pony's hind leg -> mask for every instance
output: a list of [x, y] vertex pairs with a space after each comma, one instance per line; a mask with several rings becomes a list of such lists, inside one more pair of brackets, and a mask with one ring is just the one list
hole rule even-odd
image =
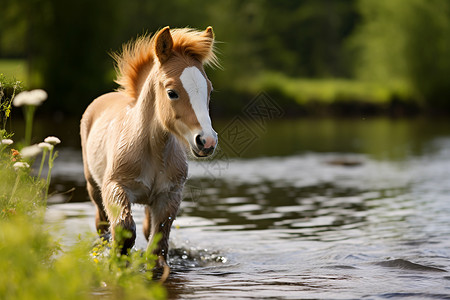
[[87, 184], [87, 189], [89, 196], [91, 200], [96, 206], [97, 210], [96, 217], [96, 228], [98, 233], [102, 235], [106, 234], [108, 232], [109, 228], [109, 223], [106, 212], [105, 212], [102, 201], [101, 192], [99, 188], [97, 186], [95, 182], [88, 181]]
[[87, 162], [86, 156], [84, 152], [85, 149], [83, 147], [83, 161], [84, 171], [86, 182], [87, 191], [89, 196], [91, 200], [96, 206], [97, 210], [96, 217], [96, 226], [97, 232], [104, 236], [108, 232], [109, 228], [109, 222], [102, 202], [102, 198], [101, 191], [98, 185], [93, 178], [88, 167]]
[[143, 232], [145, 237], [148, 242], [149, 240], [149, 239], [151, 231], [151, 211], [150, 206], [146, 205], [145, 208], [145, 216], [143, 222]]

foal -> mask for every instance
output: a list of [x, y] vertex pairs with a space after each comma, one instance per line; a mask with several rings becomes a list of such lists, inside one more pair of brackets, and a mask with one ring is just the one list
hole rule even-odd
[[[211, 26], [202, 32], [190, 29], [170, 29], [166, 27], [155, 34], [152, 38], [143, 37], [124, 46], [123, 52], [115, 57], [118, 65], [118, 83], [122, 86], [118, 91], [102, 95], [91, 103], [83, 115], [81, 122], [81, 136], [84, 170], [89, 196], [97, 206], [96, 223], [97, 230], [103, 234], [109, 232], [122, 248], [122, 254], [134, 245], [136, 234], [136, 229], [131, 210], [131, 203], [145, 204], [144, 234], [150, 244], [156, 234], [161, 233], [161, 238], [155, 251], [162, 266], [166, 264], [170, 229], [180, 205], [183, 187], [187, 177], [187, 159], [184, 147], [189, 148], [196, 157], [206, 157], [213, 153], [217, 144], [217, 134], [212, 128], [208, 107], [212, 86], [204, 71], [203, 64], [218, 64], [214, 49], [214, 36]], [[132, 237], [120, 237], [117, 233], [117, 226], [132, 232]]]

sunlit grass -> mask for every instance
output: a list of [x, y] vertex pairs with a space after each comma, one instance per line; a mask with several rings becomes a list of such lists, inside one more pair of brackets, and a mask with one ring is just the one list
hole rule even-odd
[[152, 269], [154, 260], [147, 260], [144, 251], [135, 251], [128, 255], [117, 255], [110, 243], [101, 243], [93, 247], [93, 237], [88, 235], [80, 238], [75, 245], [68, 248], [60, 244], [58, 240], [54, 238], [45, 225], [42, 218], [33, 218], [16, 212], [15, 216], [10, 216], [8, 220], [2, 219], [0, 223], [0, 237], [2, 241], [0, 248], [0, 298], [5, 300], [26, 299], [44, 299], [49, 300], [58, 299], [91, 299], [95, 298], [110, 299], [164, 299], [166, 295], [162, 286], [156, 282], [152, 281]]
[[[152, 246], [146, 251], [134, 251], [127, 255], [121, 255], [118, 245], [97, 238], [95, 234], [87, 234], [79, 238], [76, 244], [69, 247], [62, 245], [52, 234], [53, 230], [44, 221], [45, 212], [52, 167], [57, 154], [53, 149], [60, 141], [55, 137], [48, 137], [40, 144], [26, 147], [14, 140], [14, 134], [1, 127], [0, 132], [0, 287], [0, 299], [44, 299], [48, 300], [59, 299], [166, 299], [166, 293], [162, 285], [152, 279], [156, 257], [152, 253]], [[32, 170], [34, 160], [40, 151], [44, 151], [39, 167], [39, 176], [34, 176], [36, 170]], [[0, 94], [2, 103], [9, 96], [8, 103], [14, 102], [14, 97], [11, 91], [5, 92], [3, 83]], [[46, 159], [48, 164], [48, 173], [45, 179], [40, 176]], [[10, 104], [2, 107], [2, 116], [6, 118], [5, 110]], [[115, 233], [125, 235], [129, 233], [124, 231]], [[27, 106], [34, 106], [29, 101]]]
[[283, 95], [286, 99], [291, 99], [300, 105], [306, 105], [313, 102], [325, 104], [335, 104], [349, 102], [355, 102], [368, 103], [383, 106], [388, 105], [392, 100], [414, 101], [415, 96], [411, 88], [405, 82], [395, 81], [385, 84], [376, 82], [360, 81], [352, 79], [340, 79], [336, 78], [326, 79], [292, 78], [280, 73], [264, 73], [250, 80], [250, 89], [256, 92], [263, 90]]
[[0, 59], [0, 74], [7, 74], [9, 78], [12, 78], [26, 84], [27, 82], [27, 65], [25, 60], [21, 59]]
[[[15, 171], [4, 152], [0, 161], [2, 167], [0, 174], [0, 258], [0, 298], [5, 300], [14, 299], [91, 299], [95, 298], [118, 299], [164, 299], [166, 295], [165, 289], [158, 283], [152, 280], [155, 257], [150, 255], [145, 251], [134, 251], [128, 255], [120, 255], [120, 250], [109, 242], [101, 240], [94, 245], [95, 234], [84, 234], [73, 246], [65, 247], [49, 232], [53, 232], [44, 221], [46, 182], [29, 175], [27, 170]], [[19, 185], [13, 188], [17, 178]]]

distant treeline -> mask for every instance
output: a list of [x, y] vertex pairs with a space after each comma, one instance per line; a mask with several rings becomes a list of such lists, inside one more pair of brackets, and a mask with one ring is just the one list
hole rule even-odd
[[[248, 0], [185, 1], [109, 0], [100, 1], [84, 0], [72, 1], [50, 0], [1, 0], [0, 37], [0, 58], [25, 58], [29, 67], [29, 87], [39, 87], [48, 90], [51, 108], [78, 115], [94, 97], [117, 88], [113, 81], [115, 77], [113, 61], [108, 53], [119, 51], [123, 43], [142, 34], [151, 33], [164, 26], [204, 28], [211, 24], [216, 34], [223, 70], [207, 70], [216, 88], [214, 108], [218, 113], [235, 113], [260, 90], [269, 90], [278, 95], [283, 95], [295, 105], [304, 105], [301, 86], [309, 82], [319, 91], [328, 87], [330, 80], [336, 79], [335, 84], [346, 83], [337, 89], [341, 93], [331, 100], [337, 102], [340, 96], [353, 97], [344, 90], [355, 80], [358, 91], [366, 86], [392, 86], [393, 82], [407, 90], [399, 95], [396, 89], [387, 94], [388, 101], [411, 101], [418, 109], [448, 111], [450, 104], [450, 0], [290, 0], [270, 1]], [[374, 89], [361, 93], [354, 99], [343, 99], [347, 102], [379, 99], [371, 94], [381, 89]], [[318, 98], [309, 100], [321, 102], [320, 93], [311, 93]], [[266, 81], [275, 77], [270, 74], [282, 74], [274, 81]]]

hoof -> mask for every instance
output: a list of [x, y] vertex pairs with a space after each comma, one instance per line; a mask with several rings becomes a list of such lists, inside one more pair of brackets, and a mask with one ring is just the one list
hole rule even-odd
[[101, 242], [103, 240], [107, 241], [110, 241], [112, 237], [110, 232], [109, 231], [105, 233], [104, 233], [99, 236]]
[[136, 233], [135, 232], [131, 232], [132, 236], [124, 239], [119, 242], [119, 247], [121, 247], [121, 254], [123, 255], [127, 255], [129, 250], [134, 246], [136, 237]]
[[122, 255], [126, 255], [128, 254], [128, 250], [132, 248], [134, 246], [136, 238], [136, 228], [135, 224], [133, 220], [131, 220], [131, 222], [127, 224], [118, 224], [114, 229], [113, 239], [116, 243], [116, 244], [120, 249], [120, 251]]
[[164, 257], [162, 256], [158, 256], [158, 260], [157, 258], [155, 269], [159, 272], [162, 272], [160, 277], [159, 282], [163, 283], [164, 282], [166, 281], [170, 273], [170, 268], [167, 263]]

